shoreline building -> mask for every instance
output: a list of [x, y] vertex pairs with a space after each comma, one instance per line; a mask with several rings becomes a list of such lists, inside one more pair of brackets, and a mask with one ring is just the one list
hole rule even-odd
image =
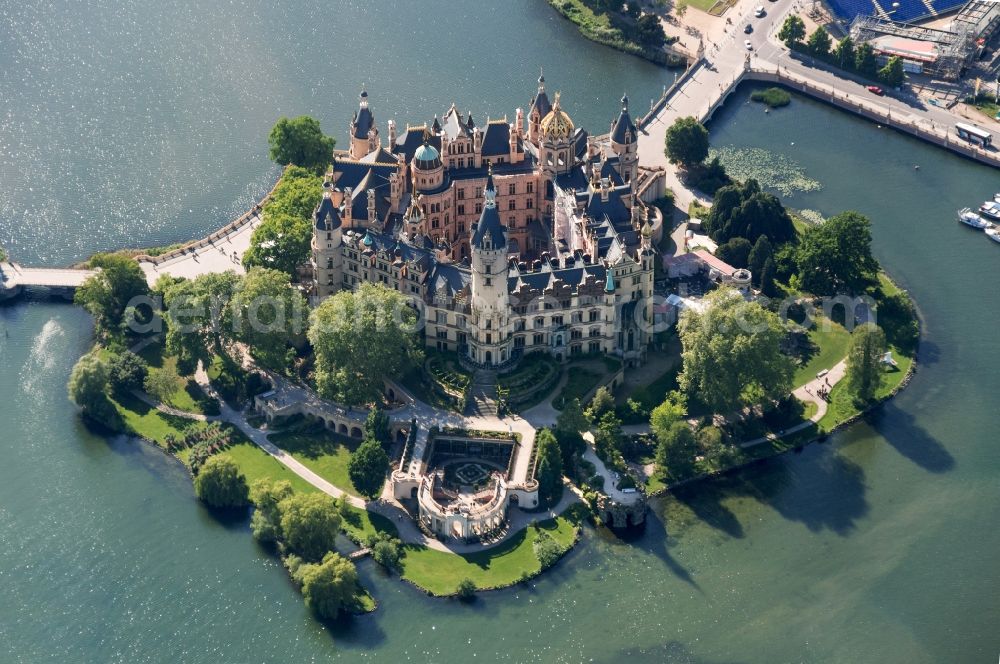
[[620, 110], [607, 135], [593, 137], [574, 124], [557, 92], [550, 101], [542, 76], [526, 113], [517, 108], [512, 123], [506, 117], [477, 125], [471, 113], [461, 114], [453, 103], [440, 119], [399, 130], [391, 119], [387, 125], [388, 145], [384, 145], [365, 91], [351, 122], [349, 149], [336, 151], [314, 219], [311, 296], [316, 301], [369, 280], [405, 293], [424, 310], [426, 345], [458, 353], [470, 365], [502, 370], [528, 352], [545, 351], [562, 361], [583, 353], [607, 353], [635, 365], [643, 360], [652, 332], [652, 305], [655, 247], [664, 232], [661, 212], [645, 202], [662, 194], [662, 181], [643, 183], [638, 161], [637, 130], [623, 95]]

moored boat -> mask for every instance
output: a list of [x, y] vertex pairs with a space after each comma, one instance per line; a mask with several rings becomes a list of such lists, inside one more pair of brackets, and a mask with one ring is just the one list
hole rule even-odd
[[983, 219], [980, 215], [973, 212], [968, 208], [964, 208], [959, 211], [958, 220], [962, 223], [975, 229], [982, 230], [993, 227], [991, 223]]
[[995, 227], [991, 227], [985, 230], [985, 232], [988, 237], [995, 242], [1000, 243], [1000, 230]]
[[979, 207], [979, 214], [988, 218], [988, 219], [1000, 221], [1000, 203], [993, 201], [986, 201]]

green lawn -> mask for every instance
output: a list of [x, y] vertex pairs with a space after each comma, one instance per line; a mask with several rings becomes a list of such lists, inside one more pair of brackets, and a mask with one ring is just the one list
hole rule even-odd
[[248, 484], [258, 479], [267, 479], [274, 481], [286, 480], [290, 482], [294, 490], [306, 492], [318, 491], [317, 489], [307, 482], [296, 475], [285, 466], [250, 441], [246, 441], [228, 447], [223, 453], [232, 457], [246, 477]]
[[465, 555], [457, 555], [421, 547], [407, 546], [403, 566], [403, 577], [435, 595], [449, 595], [456, 592], [459, 584], [464, 578], [469, 578], [481, 589], [499, 588], [514, 584], [526, 576], [532, 576], [540, 571], [540, 564], [534, 552], [533, 545], [539, 533], [544, 530], [561, 546], [568, 549], [574, 542], [580, 521], [580, 512], [572, 508], [555, 519], [541, 522], [521, 531], [502, 544], [484, 551]]
[[219, 411], [218, 404], [212, 399], [206, 396], [194, 380], [188, 376], [182, 376], [177, 369], [177, 356], [165, 355], [163, 345], [154, 343], [140, 350], [139, 355], [149, 364], [150, 368], [167, 372], [176, 377], [180, 386], [166, 401], [167, 405], [186, 412], [209, 415], [217, 415]]
[[162, 446], [169, 434], [182, 439], [185, 433], [205, 427], [205, 422], [178, 417], [162, 413], [131, 395], [116, 395], [112, 402], [131, 432]]
[[585, 368], [570, 366], [567, 371], [567, 379], [562, 391], [553, 399], [552, 406], [561, 410], [567, 403], [571, 403], [573, 399], [580, 399], [582, 405], [586, 406], [583, 397], [601, 382], [605, 375]]
[[282, 433], [272, 434], [269, 438], [272, 442], [288, 452], [299, 461], [335, 486], [355, 496], [360, 496], [360, 492], [354, 486], [350, 479], [347, 468], [351, 453], [357, 448], [360, 442], [325, 431], [319, 431], [308, 433]]
[[345, 509], [345, 515], [342, 524], [342, 528], [351, 539], [357, 542], [362, 542], [370, 535], [378, 533], [387, 533], [394, 537], [398, 537], [398, 531], [394, 523], [389, 519], [381, 515], [348, 505]]
[[815, 353], [804, 363], [796, 369], [793, 385], [799, 386], [813, 380], [818, 372], [824, 369], [830, 369], [846, 357], [850, 342], [850, 333], [842, 326], [826, 318], [817, 317], [808, 333], [808, 337], [815, 346]]
[[[856, 415], [859, 411], [848, 392], [845, 380], [839, 383], [831, 390], [829, 408], [819, 424], [824, 431], [829, 431], [838, 425]], [[902, 355], [893, 347], [893, 356], [899, 365], [898, 370], [886, 374], [886, 381], [876, 394], [876, 399], [883, 399], [889, 396], [900, 384], [912, 365], [913, 358]]]

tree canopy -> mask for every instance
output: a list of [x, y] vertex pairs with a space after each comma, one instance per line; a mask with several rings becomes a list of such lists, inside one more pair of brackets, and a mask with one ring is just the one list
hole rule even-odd
[[749, 257], [752, 250], [752, 245], [746, 238], [740, 237], [733, 237], [717, 247], [715, 254], [716, 256], [730, 265], [737, 268], [747, 268], [749, 261]]
[[148, 371], [148, 365], [144, 359], [128, 350], [113, 355], [109, 364], [109, 377], [113, 388], [128, 391], [141, 389]]
[[655, 431], [658, 443], [655, 458], [658, 469], [662, 472], [669, 472], [676, 475], [681, 473], [692, 465], [698, 449], [696, 437], [687, 422], [681, 420], [673, 422], [664, 429]]
[[256, 360], [266, 367], [280, 372], [287, 368], [289, 345], [297, 335], [301, 335], [304, 331], [307, 304], [301, 293], [291, 285], [287, 274], [271, 269], [255, 267], [250, 269], [236, 289], [229, 303], [230, 316], [232, 323], [232, 337], [247, 344]]
[[359, 585], [357, 572], [353, 563], [334, 552], [327, 552], [319, 563], [301, 562], [297, 560], [289, 563], [293, 580], [300, 585], [306, 604], [321, 620], [334, 620], [343, 612], [355, 609], [358, 604]]
[[119, 254], [97, 254], [89, 260], [89, 268], [101, 270], [87, 279], [77, 290], [73, 302], [84, 307], [94, 318], [97, 325], [104, 329], [109, 329], [120, 325], [131, 299], [148, 294], [148, 287], [145, 275], [138, 263], [132, 258]]
[[855, 69], [859, 72], [870, 77], [876, 74], [877, 61], [873, 46], [867, 42], [863, 42], [855, 48]]
[[687, 117], [679, 118], [667, 129], [665, 140], [665, 154], [671, 164], [679, 164], [687, 168], [700, 164], [705, 160], [708, 155], [709, 142], [707, 129], [691, 115]]
[[282, 538], [281, 523], [281, 517], [279, 505], [293, 494], [292, 486], [287, 480], [273, 481], [264, 478], [254, 481], [251, 485], [249, 491], [249, 497], [255, 508], [251, 521], [251, 532], [256, 539], [262, 542], [274, 542]]
[[227, 454], [218, 454], [210, 457], [200, 468], [194, 480], [194, 488], [196, 496], [207, 504], [213, 507], [223, 508], [240, 507], [248, 504], [248, 488], [246, 480], [235, 461]]
[[385, 447], [391, 446], [392, 441], [390, 417], [381, 409], [377, 407], [373, 407], [369, 412], [364, 425], [364, 432], [365, 438], [370, 438], [375, 440]]
[[81, 408], [83, 414], [92, 420], [100, 423], [106, 421], [110, 413], [116, 413], [106, 394], [110, 372], [108, 365], [101, 357], [98, 351], [94, 350], [80, 358], [72, 370], [68, 383], [68, 390], [70, 398], [75, 404]]
[[685, 413], [685, 403], [682, 395], [678, 393], [671, 393], [667, 397], [661, 404], [653, 409], [650, 414], [650, 425], [653, 433], [658, 439], [662, 439], [674, 424], [682, 420]]
[[878, 71], [878, 78], [886, 85], [890, 87], [897, 88], [901, 86], [905, 79], [905, 73], [902, 60], [897, 56], [893, 56], [888, 61], [886, 65]]
[[368, 438], [351, 454], [348, 464], [348, 471], [351, 481], [356, 489], [365, 497], [369, 499], [374, 499], [380, 494], [385, 481], [385, 476], [389, 466], [389, 459], [381, 444], [373, 438]]
[[552, 505], [558, 502], [562, 495], [563, 487], [562, 476], [563, 478], [562, 457], [559, 445], [552, 431], [546, 428], [538, 430], [535, 438], [536, 456], [536, 479], [539, 484], [539, 497], [543, 505]]
[[251, 236], [250, 244], [243, 256], [242, 263], [246, 269], [257, 266], [269, 268], [283, 272], [291, 278], [295, 278], [298, 266], [305, 264], [310, 257], [312, 234], [312, 226], [310, 220], [278, 212], [280, 213], [265, 213], [263, 220], [254, 230]]
[[317, 171], [324, 169], [331, 163], [333, 150], [335, 146], [335, 138], [324, 135], [318, 121], [308, 116], [301, 116], [291, 119], [282, 116], [269, 133], [270, 158], [277, 163], [283, 165], [292, 164]]
[[846, 36], [839, 41], [834, 49], [833, 55], [840, 67], [847, 69], [852, 69], [856, 68], [855, 49], [854, 40], [850, 36]]
[[881, 360], [886, 350], [886, 341], [884, 331], [874, 324], [866, 323], [855, 328], [852, 333], [850, 348], [847, 359], [847, 387], [858, 402], [867, 403], [873, 399], [884, 381], [884, 371]]
[[868, 218], [855, 211], [847, 211], [832, 217], [823, 223], [809, 228], [804, 235], [798, 249], [797, 259], [801, 288], [817, 295], [859, 294], [876, 280], [879, 266], [871, 251], [871, 224]]
[[810, 53], [819, 58], [824, 58], [829, 55], [832, 44], [832, 40], [828, 32], [823, 26], [819, 26], [809, 37], [807, 43], [807, 47]]
[[796, 236], [794, 224], [778, 198], [761, 190], [756, 179], [750, 178], [744, 183], [734, 183], [720, 188], [715, 194], [712, 208], [704, 221], [704, 229], [717, 243], [722, 244], [736, 237], [744, 238], [753, 245], [761, 235], [766, 235], [773, 246], [794, 240]]
[[784, 335], [784, 329], [777, 315], [763, 308], [759, 303], [746, 301], [734, 290], [726, 288], [711, 292], [705, 299], [708, 306], [704, 312], [688, 311], [683, 314], [679, 326], [682, 347], [683, 370], [679, 377], [680, 386], [688, 395], [693, 396], [717, 413], [726, 413], [766, 401], [779, 399], [791, 390], [794, 368], [791, 360], [780, 352], [779, 344]]
[[184, 373], [192, 371], [199, 360], [209, 364], [212, 354], [220, 351], [224, 339], [231, 337], [232, 326], [228, 306], [233, 294], [243, 279], [233, 272], [203, 274], [192, 280], [183, 280], [167, 288], [164, 295], [165, 310], [163, 317], [167, 325], [166, 346], [169, 353], [177, 356]]
[[335, 540], [341, 524], [341, 517], [336, 500], [324, 492], [294, 494], [279, 503], [280, 527], [284, 540], [292, 551], [309, 561], [320, 561], [325, 554], [335, 549]]
[[789, 48], [794, 48], [801, 43], [806, 34], [806, 29], [803, 20], [795, 14], [791, 14], [785, 20], [777, 36]]
[[408, 305], [405, 296], [380, 284], [364, 283], [355, 291], [342, 291], [324, 301], [313, 311], [308, 336], [316, 352], [316, 380], [319, 391], [325, 397], [356, 405], [377, 399], [386, 377], [401, 375], [420, 355], [414, 331], [416, 314]]

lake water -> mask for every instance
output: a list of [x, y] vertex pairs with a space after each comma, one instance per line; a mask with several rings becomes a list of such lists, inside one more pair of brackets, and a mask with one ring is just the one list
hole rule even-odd
[[[279, 564], [254, 544], [244, 523], [221, 524], [201, 508], [180, 465], [142, 444], [96, 437], [80, 426], [65, 397], [69, 369], [89, 345], [90, 321], [80, 310], [63, 304], [28, 301], [0, 308], [0, 482], [0, 662], [301, 662], [305, 661], [522, 662], [969, 662], [992, 661], [1000, 649], [998, 448], [993, 405], [1000, 383], [994, 335], [1000, 323], [1000, 248], [954, 222], [955, 209], [987, 199], [1000, 185], [996, 172], [806, 100], [766, 115], [742, 93], [735, 96], [711, 126], [713, 145], [762, 148], [796, 161], [823, 189], [787, 199], [790, 205], [831, 214], [850, 207], [872, 216], [878, 258], [918, 302], [925, 322], [920, 371], [908, 389], [871, 419], [825, 442], [660, 502], [644, 534], [629, 544], [589, 530], [575, 552], [530, 587], [486, 594], [471, 606], [426, 597], [364, 562], [359, 568], [381, 609], [331, 633], [312, 620]], [[134, 2], [22, 3], [0, 16], [0, 239], [25, 263], [65, 264], [98, 249], [187, 239], [223, 223], [271, 183], [277, 170], [266, 162], [266, 132], [278, 114], [314, 113], [341, 140], [361, 83], [367, 83], [378, 121], [427, 119], [454, 100], [480, 118], [526, 105], [541, 64], [551, 91], [560, 88], [575, 122], [599, 131], [613, 114], [623, 87], [634, 100], [652, 97], [672, 75], [582, 40], [541, 2], [475, 4], [427, 2], [396, 9], [357, 3], [223, 3]]]

